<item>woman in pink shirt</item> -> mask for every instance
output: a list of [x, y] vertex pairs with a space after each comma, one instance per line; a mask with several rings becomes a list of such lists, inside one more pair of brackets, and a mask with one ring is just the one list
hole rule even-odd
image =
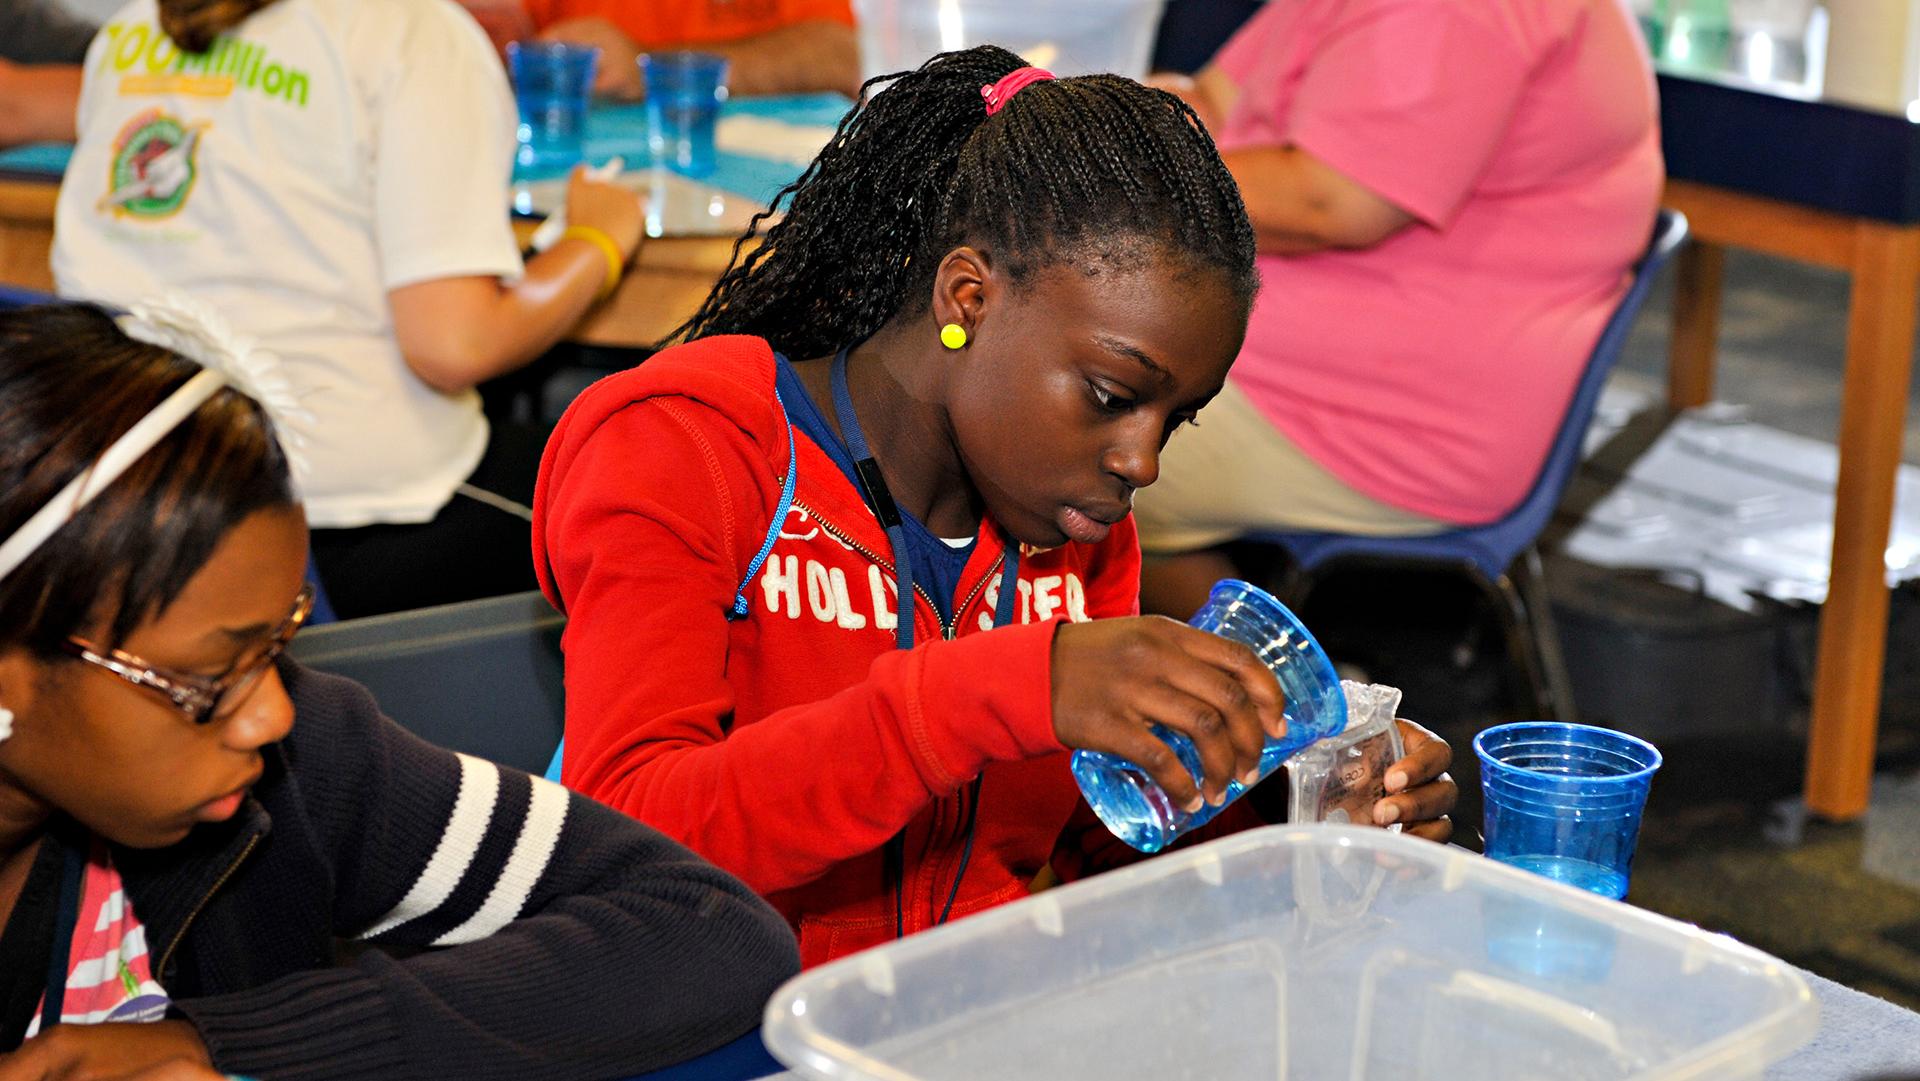
[[1262, 288], [1227, 389], [1164, 452], [1158, 484], [1141, 492], [1135, 512], [1148, 561], [1143, 599], [1146, 608], [1185, 616], [1233, 566], [1218, 545], [1264, 529], [1407, 535], [1496, 520], [1522, 499], [1539, 469], [1587, 358], [1649, 235], [1663, 181], [1654, 81], [1644, 45], [1622, 0], [1270, 0], [1196, 79], [1169, 86], [1200, 110], [1240, 185], [1259, 241]]

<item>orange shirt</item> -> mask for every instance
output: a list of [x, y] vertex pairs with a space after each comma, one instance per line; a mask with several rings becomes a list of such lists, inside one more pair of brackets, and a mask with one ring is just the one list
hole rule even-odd
[[563, 20], [584, 17], [603, 17], [618, 27], [644, 49], [724, 42], [760, 34], [807, 20], [829, 20], [852, 26], [854, 22], [849, 0], [525, 0], [526, 11], [539, 29]]

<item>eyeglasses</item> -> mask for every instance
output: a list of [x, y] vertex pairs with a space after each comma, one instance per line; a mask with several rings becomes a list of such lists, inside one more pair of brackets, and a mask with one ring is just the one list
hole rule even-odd
[[118, 650], [106, 650], [76, 637], [64, 644], [65, 651], [79, 660], [101, 668], [135, 685], [159, 692], [200, 726], [225, 716], [242, 703], [269, 667], [284, 651], [312, 611], [314, 596], [311, 584], [303, 585], [286, 620], [277, 628], [267, 643], [256, 653], [243, 658], [216, 680], [161, 669], [134, 655]]

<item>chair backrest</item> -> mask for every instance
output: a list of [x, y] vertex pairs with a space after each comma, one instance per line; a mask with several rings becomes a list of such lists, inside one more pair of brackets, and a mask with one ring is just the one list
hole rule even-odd
[[1664, 208], [1658, 213], [1650, 245], [1633, 268], [1633, 281], [1605, 325], [1595, 345], [1540, 472], [1525, 499], [1504, 518], [1477, 530], [1496, 554], [1504, 551], [1500, 572], [1541, 534], [1550, 520], [1578, 466], [1587, 433], [1606, 382], [1624, 350], [1633, 325], [1658, 272], [1684, 242], [1689, 228], [1684, 214]]
[[61, 298], [53, 295], [10, 285], [0, 284], [0, 309], [59, 303]]
[[1506, 516], [1492, 523], [1419, 537], [1387, 538], [1320, 533], [1262, 534], [1257, 539], [1281, 545], [1308, 572], [1335, 559], [1353, 557], [1467, 559], [1490, 580], [1496, 580], [1544, 530], [1578, 466], [1584, 441], [1605, 383], [1623, 351], [1633, 323], [1650, 291], [1655, 275], [1685, 240], [1689, 229], [1685, 217], [1677, 211], [1662, 209], [1657, 216], [1650, 244], [1632, 269], [1633, 279], [1597, 339], [1541, 469], [1526, 497]]
[[560, 637], [565, 621], [537, 591], [349, 621], [303, 630], [295, 639], [289, 653], [311, 668], [352, 678], [369, 689], [384, 712], [416, 734], [437, 744], [533, 773], [543, 771], [561, 737], [564, 720], [564, 687]]

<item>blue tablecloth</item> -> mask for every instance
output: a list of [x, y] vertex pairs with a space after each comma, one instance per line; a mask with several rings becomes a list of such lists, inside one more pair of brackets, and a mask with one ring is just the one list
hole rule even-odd
[[0, 150], [0, 171], [30, 175], [38, 174], [54, 178], [63, 173], [72, 155], [72, 145], [62, 143], [36, 143]]
[[[649, 163], [644, 105], [602, 105], [588, 113], [587, 158], [597, 164], [617, 155], [625, 158], [629, 168], [642, 167]], [[823, 94], [730, 100], [723, 108], [722, 117], [751, 116], [795, 125], [828, 126], [836, 124], [851, 104], [841, 94]], [[801, 171], [790, 162], [722, 152], [714, 174], [701, 179], [714, 186], [766, 203]], [[32, 144], [0, 151], [0, 171], [53, 178], [63, 173], [73, 150], [68, 144]], [[542, 175], [516, 172], [515, 180], [543, 179]]]
[[[596, 165], [616, 156], [624, 158], [628, 169], [646, 167], [651, 160], [646, 131], [645, 104], [598, 104], [588, 114], [586, 137], [586, 159]], [[765, 203], [800, 174], [801, 168], [793, 163], [722, 151], [718, 154], [715, 173], [698, 179], [705, 183]], [[851, 103], [839, 94], [823, 94], [744, 99], [725, 103], [720, 118], [750, 116], [794, 125], [829, 126], [837, 124]], [[515, 181], [551, 179], [565, 170], [535, 170], [515, 169]]]

